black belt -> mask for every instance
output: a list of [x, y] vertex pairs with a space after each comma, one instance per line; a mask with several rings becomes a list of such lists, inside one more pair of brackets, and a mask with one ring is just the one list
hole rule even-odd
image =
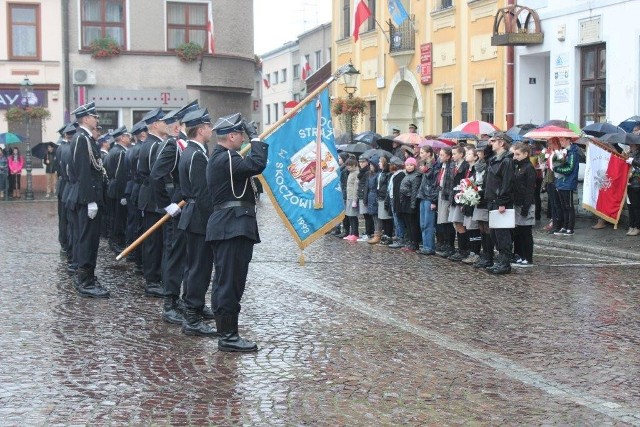
[[229, 201], [214, 206], [213, 210], [215, 211], [234, 207], [243, 207], [255, 209], [255, 204], [249, 202], [243, 201]]

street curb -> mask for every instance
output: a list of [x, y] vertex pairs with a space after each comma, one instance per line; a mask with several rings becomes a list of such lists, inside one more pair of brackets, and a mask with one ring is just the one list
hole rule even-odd
[[626, 251], [599, 247], [595, 247], [584, 244], [564, 242], [556, 240], [534, 238], [534, 243], [544, 246], [566, 249], [590, 253], [598, 255], [603, 255], [632, 260], [640, 261], [640, 253], [634, 253]]

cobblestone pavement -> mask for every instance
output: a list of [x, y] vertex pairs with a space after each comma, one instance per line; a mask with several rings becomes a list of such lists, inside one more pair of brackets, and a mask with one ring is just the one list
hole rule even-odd
[[188, 337], [160, 319], [162, 301], [143, 297], [142, 280], [125, 261], [118, 263], [105, 246], [101, 247], [98, 275], [112, 293], [109, 300], [82, 299], [75, 294], [58, 252], [55, 202], [3, 203], [0, 208], [1, 242], [4, 258], [0, 271], [0, 425], [461, 425], [640, 425], [640, 317], [637, 261], [561, 248], [536, 247], [535, 267], [498, 278], [451, 261], [394, 251], [381, 246], [347, 242], [328, 236], [305, 250], [306, 266], [298, 266], [299, 252], [267, 201], [259, 213], [263, 243], [255, 249], [240, 321], [241, 332], [259, 343], [261, 350], [255, 354], [236, 355], [217, 352], [216, 340]]

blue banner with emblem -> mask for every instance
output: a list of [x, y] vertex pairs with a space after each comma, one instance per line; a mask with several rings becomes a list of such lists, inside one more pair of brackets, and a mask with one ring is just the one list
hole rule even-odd
[[342, 221], [344, 214], [344, 205], [340, 183], [340, 173], [337, 153], [334, 142], [334, 131], [331, 119], [331, 108], [328, 89], [325, 89], [280, 127], [265, 139], [269, 146], [269, 155], [267, 165], [260, 178], [278, 213], [301, 249], [303, 249]]

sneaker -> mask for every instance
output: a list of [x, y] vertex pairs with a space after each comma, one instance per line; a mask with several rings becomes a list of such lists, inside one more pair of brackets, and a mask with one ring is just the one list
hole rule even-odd
[[574, 235], [574, 231], [572, 230], [566, 230], [564, 234], [564, 236], [572, 236]]
[[543, 230], [546, 231], [552, 231], [553, 229], [553, 222], [549, 222], [546, 226], [543, 227]]
[[567, 231], [565, 228], [561, 228], [560, 230], [554, 232], [553, 234], [556, 235], [564, 235], [568, 232]]
[[347, 234], [344, 238], [343, 236], [343, 240], [350, 240], [350, 239], [352, 235], [350, 233], [348, 236]]
[[357, 242], [359, 238], [358, 236], [354, 235], [349, 235], [351, 236], [347, 236], [346, 240], [353, 242]]
[[369, 236], [365, 234], [361, 235], [357, 240], [359, 242], [367, 242], [369, 240]]
[[477, 261], [479, 260], [479, 255], [478, 255], [473, 252], [472, 251], [469, 255], [469, 256], [462, 260], [463, 263], [469, 264], [473, 264]]
[[533, 267], [533, 262], [530, 262], [526, 260], [522, 260], [522, 262], [517, 265], [517, 267], [524, 268], [528, 268]]

